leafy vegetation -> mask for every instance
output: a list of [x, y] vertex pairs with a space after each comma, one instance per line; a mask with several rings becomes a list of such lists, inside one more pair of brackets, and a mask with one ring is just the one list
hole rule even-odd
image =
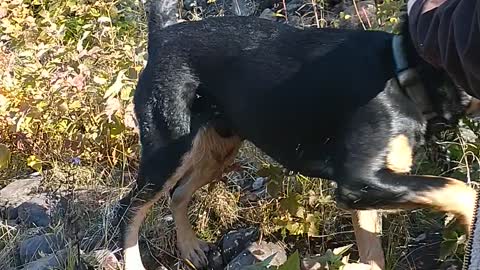
[[[146, 48], [146, 29], [144, 8], [140, 1], [130, 0], [117, 1], [109, 0], [3, 0], [0, 5], [0, 188], [6, 185], [13, 176], [33, 171], [45, 173], [45, 189], [66, 188], [73, 192], [86, 187], [96, 192], [74, 208], [72, 214], [81, 213], [84, 231], [91, 234], [108, 230], [107, 218], [111, 211], [109, 203], [117, 200], [125, 191], [133, 179], [138, 162], [139, 147], [132, 104], [132, 96], [139, 73], [145, 64]], [[259, 225], [266, 238], [281, 240], [287, 243], [292, 254], [287, 262], [277, 269], [298, 269], [301, 254], [323, 254], [320, 261], [331, 269], [341, 269], [343, 264], [355, 257], [349, 213], [337, 209], [332, 198], [332, 183], [324, 181], [312, 181], [301, 175], [288, 175], [250, 145], [245, 145], [240, 158], [241, 171], [227, 174], [229, 180], [201, 190], [195, 198], [196, 207], [190, 211], [200, 237], [213, 242], [227, 229], [251, 225]], [[474, 184], [479, 175], [478, 123], [465, 119], [457, 130], [439, 136], [439, 143], [433, 144], [419, 153], [416, 170], [426, 173], [456, 177]], [[352, 22], [368, 30], [381, 29], [393, 32], [404, 1], [386, 0], [378, 7], [373, 18], [365, 15], [367, 11], [356, 6], [356, 2], [344, 1], [355, 8], [332, 15], [327, 0], [306, 1], [302, 8], [302, 18], [308, 17], [312, 27], [333, 27]], [[166, 199], [160, 201], [148, 218], [141, 237], [159, 259], [171, 265], [176, 263], [172, 229], [172, 224], [162, 218], [169, 215]], [[417, 216], [417, 220], [433, 220], [430, 213], [422, 211], [408, 215], [402, 214], [390, 215], [385, 230], [384, 240], [388, 266], [393, 270], [402, 253], [397, 247], [406, 245], [410, 238], [411, 215]], [[14, 265], [9, 256], [26, 231], [13, 230], [8, 226], [0, 224], [0, 265]], [[234, 183], [239, 179], [259, 179], [266, 179], [268, 196], [251, 201]], [[453, 227], [445, 236], [442, 259], [460, 258], [465, 235]], [[281, 21], [288, 20], [284, 6], [280, 3], [275, 5], [274, 15]], [[194, 11], [184, 13], [186, 19], [201, 19], [203, 13]], [[265, 261], [251, 269], [273, 269]], [[111, 238], [95, 243], [101, 247], [110, 245]], [[67, 226], [59, 221], [57, 230], [66, 230]], [[215, 5], [216, 1], [208, 1], [208, 5]], [[208, 191], [216, 196], [204, 196]]]

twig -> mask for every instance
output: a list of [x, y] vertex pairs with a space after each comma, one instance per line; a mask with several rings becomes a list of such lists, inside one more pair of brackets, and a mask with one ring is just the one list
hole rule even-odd
[[372, 25], [369, 19], [369, 17], [365, 9], [365, 7], [362, 7], [362, 10], [364, 14], [368, 24], [369, 28], [372, 28]]
[[320, 28], [320, 24], [318, 16], [317, 8], [316, 4], [316, 0], [310, 0], [312, 1], [312, 5], [314, 10], [315, 20], [316, 18], [316, 24], [317, 28]]
[[356, 0], [352, 0], [356, 13], [356, 14], [358, 17], [361, 23], [364, 30], [366, 30], [367, 29], [360, 15], [356, 2]]
[[288, 23], [288, 16], [287, 12], [288, 13], [286, 5], [286, 0], [282, 0], [283, 8], [284, 9], [286, 22]]

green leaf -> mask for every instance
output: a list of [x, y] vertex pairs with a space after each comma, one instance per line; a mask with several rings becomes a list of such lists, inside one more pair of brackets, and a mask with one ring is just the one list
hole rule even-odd
[[445, 241], [441, 243], [440, 252], [440, 259], [443, 260], [447, 259], [448, 257], [453, 255], [456, 253], [458, 246], [458, 244], [456, 240], [448, 240], [450, 241]]
[[285, 263], [278, 268], [278, 270], [300, 270], [300, 258], [297, 250], [292, 254], [289, 257]]
[[300, 202], [299, 204], [300, 199], [300, 195], [296, 193], [292, 192], [291, 192], [288, 197], [285, 198], [280, 200], [280, 204], [281, 208], [288, 211], [291, 215], [296, 216], [298, 209], [300, 206]]
[[278, 253], [275, 253], [271, 255], [264, 260], [260, 262], [254, 264], [243, 268], [241, 269], [250, 270], [267, 270], [271, 262], [276, 255]]

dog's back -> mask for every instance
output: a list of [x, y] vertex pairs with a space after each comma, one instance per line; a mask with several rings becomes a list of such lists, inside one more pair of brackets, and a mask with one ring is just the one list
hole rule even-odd
[[[136, 115], [139, 121], [142, 147], [141, 161], [137, 186], [121, 203], [132, 208], [126, 212], [128, 223], [122, 226], [127, 269], [138, 269], [140, 258], [137, 245], [139, 228], [148, 210], [164, 191], [170, 191], [180, 253], [198, 267], [206, 265], [205, 244], [196, 238], [188, 220], [187, 205], [196, 189], [219, 177], [235, 156], [243, 140], [248, 140], [288, 168], [312, 176], [330, 178], [338, 183], [337, 200], [350, 209], [360, 209], [429, 206], [468, 217], [468, 209], [462, 203], [473, 198], [475, 193], [459, 181], [438, 177], [432, 178], [405, 175], [411, 170], [414, 146], [420, 142], [425, 131], [426, 121], [422, 110], [397, 79], [392, 34], [381, 32], [326, 29], [299, 29], [253, 17], [222, 17], [172, 25], [175, 15], [170, 8], [175, 0], [168, 0], [155, 3], [150, 14], [148, 63], [140, 77], [134, 99]], [[452, 93], [452, 103], [459, 103], [456, 90], [449, 84], [444, 84], [443, 74], [426, 65], [427, 72], [421, 71], [420, 80], [413, 80], [414, 85], [425, 81], [426, 97], [438, 104], [434, 112], [442, 115], [442, 108], [451, 109], [437, 97], [439, 89], [444, 86]], [[407, 62], [418, 57], [408, 45], [396, 50], [404, 51]], [[453, 190], [456, 195], [448, 201], [440, 199]]]

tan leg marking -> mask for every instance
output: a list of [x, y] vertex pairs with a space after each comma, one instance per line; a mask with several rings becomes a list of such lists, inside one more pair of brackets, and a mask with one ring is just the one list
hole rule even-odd
[[[464, 225], [467, 232], [470, 232], [471, 224], [474, 216], [476, 199], [477, 194], [475, 190], [463, 182], [452, 178], [446, 178], [450, 183], [444, 187], [422, 192], [415, 198], [419, 204], [427, 205], [441, 211], [455, 214]], [[427, 179], [436, 177], [433, 176], [425, 176]]]
[[376, 210], [357, 210], [352, 212], [352, 218], [356, 241], [358, 248], [361, 263], [369, 264], [372, 270], [380, 270], [385, 268], [385, 260], [380, 237], [382, 230], [382, 225], [381, 214]]
[[408, 139], [406, 135], [398, 135], [391, 140], [388, 145], [388, 150], [386, 162], [386, 166], [391, 170], [397, 173], [405, 173], [410, 172], [413, 162], [413, 152]]
[[177, 240], [180, 251], [185, 258], [195, 261], [192, 257], [197, 258], [204, 256], [203, 251], [204, 245], [197, 239], [188, 219], [187, 212], [188, 203], [196, 190], [221, 175], [223, 169], [233, 161], [241, 144], [241, 140], [237, 137], [227, 138], [222, 138], [212, 129], [201, 129], [193, 141], [191, 150], [185, 154], [180, 165], [175, 172], [166, 182], [161, 192], [158, 192], [150, 201], [145, 203], [136, 209], [132, 207], [129, 211], [135, 211], [133, 222], [129, 224], [125, 239], [124, 261], [126, 270], [140, 270], [144, 269], [141, 259], [140, 252], [138, 246], [138, 235], [142, 224], [150, 207], [166, 192], [168, 192], [181, 180], [184, 182], [175, 190], [172, 202], [172, 210], [175, 221], [177, 233]]
[[470, 102], [466, 110], [466, 114], [472, 116], [477, 116], [480, 112], [480, 100], [473, 97], [472, 97]]
[[176, 188], [172, 196], [171, 207], [175, 223], [177, 235], [177, 244], [182, 257], [189, 260], [197, 267], [206, 266], [207, 260], [205, 253], [207, 248], [206, 244], [197, 238], [188, 218], [188, 205], [192, 197], [196, 190], [209, 183], [220, 176], [226, 167], [232, 163], [236, 155], [241, 144], [241, 140], [237, 137], [227, 138], [223, 138], [216, 133], [213, 129], [206, 129], [199, 131], [194, 140], [192, 149], [185, 157], [183, 162], [187, 167], [185, 176], [179, 181], [180, 185]]
[[[140, 252], [138, 245], [138, 237], [141, 226], [146, 216], [148, 211], [153, 204], [161, 197], [162, 193], [158, 192], [150, 201], [146, 202], [139, 207], [132, 207], [126, 211], [134, 211], [135, 213], [132, 218], [133, 222], [129, 224], [126, 232], [125, 239], [125, 250], [123, 251], [124, 255], [124, 270], [141, 270], [145, 269], [142, 263]], [[132, 200], [136, 200], [133, 197]]]

